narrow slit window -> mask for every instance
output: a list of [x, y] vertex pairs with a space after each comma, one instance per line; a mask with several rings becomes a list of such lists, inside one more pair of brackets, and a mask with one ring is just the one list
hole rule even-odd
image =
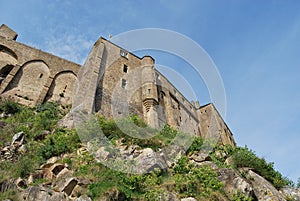
[[125, 88], [127, 83], [126, 84], [126, 79], [122, 79], [121, 87], [124, 88]]
[[39, 77], [40, 78], [44, 77], [43, 76], [43, 73], [41, 73]]
[[128, 66], [124, 64], [123, 67], [123, 72], [126, 73], [128, 72]]

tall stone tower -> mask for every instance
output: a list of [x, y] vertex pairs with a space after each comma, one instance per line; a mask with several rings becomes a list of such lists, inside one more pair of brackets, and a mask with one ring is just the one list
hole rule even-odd
[[148, 56], [144, 56], [142, 59], [142, 99], [144, 107], [144, 118], [151, 127], [158, 128], [158, 116], [157, 112], [158, 100], [157, 87], [155, 81], [154, 60], [152, 57]]

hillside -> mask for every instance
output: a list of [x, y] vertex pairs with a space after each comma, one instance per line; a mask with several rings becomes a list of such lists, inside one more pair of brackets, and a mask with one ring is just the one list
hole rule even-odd
[[[78, 201], [101, 200], [217, 200], [249, 201], [254, 200], [300, 200], [300, 194], [291, 181], [274, 169], [273, 163], [268, 163], [265, 159], [257, 157], [253, 151], [246, 147], [223, 146], [218, 144], [210, 152], [204, 151], [210, 142], [201, 138], [195, 138], [192, 144], [176, 162], [171, 164], [169, 159], [161, 152], [162, 148], [168, 146], [179, 132], [167, 125], [152, 138], [144, 139], [133, 138], [126, 135], [119, 129], [115, 121], [96, 115], [97, 123], [111, 143], [115, 146], [115, 150], [110, 150], [104, 145], [97, 147], [96, 153], [104, 160], [114, 159], [115, 156], [121, 156], [124, 160], [131, 158], [148, 172], [144, 174], [131, 174], [115, 170], [100, 163], [87, 149], [95, 148], [88, 144], [81, 143], [75, 129], [70, 129], [58, 126], [58, 122], [67, 114], [70, 108], [48, 103], [31, 108], [20, 105], [10, 100], [1, 99], [0, 110], [1, 115], [0, 122], [0, 200], [74, 200]], [[145, 123], [135, 115], [125, 120], [134, 123], [140, 127], [146, 127]], [[155, 165], [148, 163], [157, 158], [157, 152], [163, 160], [155, 160]], [[138, 130], [132, 130], [133, 134]]]

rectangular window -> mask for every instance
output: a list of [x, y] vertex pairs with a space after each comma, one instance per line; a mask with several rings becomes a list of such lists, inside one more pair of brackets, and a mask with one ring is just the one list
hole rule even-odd
[[123, 72], [126, 73], [128, 72], [128, 66], [124, 64], [123, 67]]
[[120, 50], [120, 55], [123, 57], [128, 58], [128, 53], [126, 51], [122, 50]]

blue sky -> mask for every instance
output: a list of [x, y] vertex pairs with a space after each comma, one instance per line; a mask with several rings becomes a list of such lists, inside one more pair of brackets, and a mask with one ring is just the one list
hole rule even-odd
[[[299, 147], [300, 141], [300, 96], [299, 92], [300, 84], [300, 1], [292, 0], [281, 1], [235, 0], [180, 1], [176, 0], [146, 1], [88, 1], [76, 0], [72, 1], [54, 0], [45, 1], [33, 0], [12, 0], [8, 1], [0, 0], [0, 23], [5, 23], [19, 34], [18, 41], [79, 63], [83, 63], [92, 45], [101, 35], [107, 38], [109, 34], [114, 35], [134, 29], [149, 28], [160, 28], [173, 30], [187, 36], [202, 46], [214, 61], [223, 79], [227, 97], [227, 111], [226, 122], [234, 134], [235, 139], [240, 146], [247, 145], [259, 155], [275, 163], [276, 169], [295, 181], [300, 175]], [[152, 52], [153, 56], [159, 64], [170, 66], [185, 76], [189, 76], [192, 72], [187, 71], [187, 64], [172, 56], [157, 52]], [[201, 104], [211, 102], [203, 81], [190, 79], [192, 85]]]

